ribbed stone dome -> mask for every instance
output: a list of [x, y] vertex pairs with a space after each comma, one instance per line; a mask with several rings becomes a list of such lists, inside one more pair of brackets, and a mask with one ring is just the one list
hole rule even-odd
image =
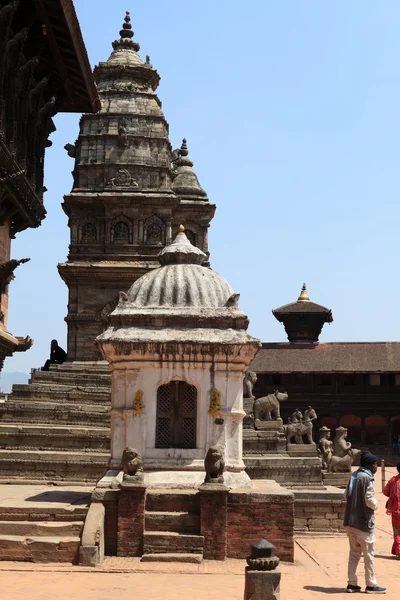
[[192, 245], [184, 233], [180, 231], [171, 245], [167, 246], [160, 252], [159, 259], [163, 266], [153, 270], [140, 278], [132, 285], [127, 295], [130, 306], [138, 308], [165, 307], [183, 307], [216, 308], [224, 307], [234, 292], [225, 279], [209, 268], [200, 265], [207, 259], [206, 254], [199, 249]]
[[128, 293], [129, 302], [135, 307], [189, 307], [214, 308], [223, 307], [233, 292], [229, 284], [219, 275], [207, 267], [191, 264], [173, 264], [158, 268], [143, 276], [133, 284]]

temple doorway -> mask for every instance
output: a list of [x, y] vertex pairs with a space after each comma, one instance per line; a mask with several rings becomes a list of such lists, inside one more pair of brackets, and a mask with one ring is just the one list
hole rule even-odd
[[161, 385], [157, 391], [156, 441], [156, 448], [180, 448], [185, 449], [196, 448], [197, 392], [196, 387], [183, 381], [173, 381], [165, 385]]

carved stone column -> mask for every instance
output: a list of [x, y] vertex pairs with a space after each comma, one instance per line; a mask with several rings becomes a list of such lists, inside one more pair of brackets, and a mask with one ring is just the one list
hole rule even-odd
[[139, 220], [138, 237], [138, 242], [139, 244], [143, 244], [144, 241], [143, 236], [143, 220]]
[[170, 244], [172, 240], [172, 224], [170, 220], [167, 224], [166, 231], [166, 244]]

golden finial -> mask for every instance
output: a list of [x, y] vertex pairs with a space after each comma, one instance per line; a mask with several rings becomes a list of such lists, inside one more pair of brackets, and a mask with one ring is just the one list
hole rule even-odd
[[183, 225], [181, 224], [179, 227], [179, 232], [182, 233], [186, 230], [185, 229]]
[[299, 302], [310, 302], [310, 299], [307, 292], [306, 285], [307, 284], [303, 283], [302, 289], [298, 299]]

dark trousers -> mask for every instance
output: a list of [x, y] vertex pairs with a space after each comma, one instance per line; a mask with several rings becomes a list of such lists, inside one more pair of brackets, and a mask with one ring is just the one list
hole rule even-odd
[[50, 359], [47, 359], [45, 363], [43, 367], [42, 366], [42, 371], [49, 371], [50, 364], [61, 364], [54, 360]]

